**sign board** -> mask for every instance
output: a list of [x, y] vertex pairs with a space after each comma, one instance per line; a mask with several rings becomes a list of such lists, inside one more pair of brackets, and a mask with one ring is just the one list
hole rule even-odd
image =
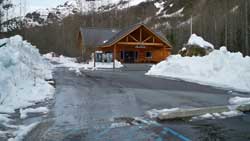
[[143, 45], [139, 45], [134, 48], [147, 48]]

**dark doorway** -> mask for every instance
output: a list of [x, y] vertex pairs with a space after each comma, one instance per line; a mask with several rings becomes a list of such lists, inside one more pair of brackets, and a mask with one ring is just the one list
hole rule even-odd
[[136, 60], [138, 55], [137, 52], [131, 51], [125, 51], [124, 54], [124, 62], [127, 63], [135, 63], [135, 59]]

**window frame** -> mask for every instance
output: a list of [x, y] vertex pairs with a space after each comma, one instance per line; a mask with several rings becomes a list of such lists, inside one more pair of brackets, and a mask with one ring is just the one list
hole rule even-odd
[[[145, 52], [145, 56], [147, 59], [150, 59], [153, 58], [153, 53], [150, 51]], [[148, 56], [150, 54], [150, 56]], [[150, 53], [148, 54], [148, 53]]]

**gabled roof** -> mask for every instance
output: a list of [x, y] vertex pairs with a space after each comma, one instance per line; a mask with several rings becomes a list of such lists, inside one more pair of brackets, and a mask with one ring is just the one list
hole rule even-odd
[[80, 31], [83, 42], [85, 47], [88, 48], [94, 48], [99, 46], [107, 42], [117, 34], [120, 30], [112, 28], [80, 28]]
[[126, 28], [125, 28], [119, 32], [114, 36], [108, 40], [109, 41], [104, 44], [100, 46], [106, 46], [110, 45], [116, 41], [120, 39], [124, 36], [128, 34], [135, 29], [139, 28], [141, 25], [142, 24], [135, 24], [130, 26]]
[[141, 23], [137, 24], [135, 24], [128, 27], [122, 30], [110, 28], [82, 28], [80, 29], [84, 44], [87, 47], [97, 47], [106, 46], [110, 46], [117, 42], [121, 39], [129, 34], [135, 30], [142, 26], [154, 34], [159, 38], [165, 43], [171, 47], [172, 47], [168, 40], [167, 40], [162, 32], [158, 31], [154, 31], [150, 29], [145, 25]]

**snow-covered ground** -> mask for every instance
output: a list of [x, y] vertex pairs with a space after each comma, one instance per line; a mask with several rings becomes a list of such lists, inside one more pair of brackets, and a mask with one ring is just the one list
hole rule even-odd
[[[54, 88], [45, 80], [52, 79], [52, 71], [51, 66], [39, 53], [38, 49], [37, 49], [29, 43], [23, 40], [21, 36], [16, 36], [0, 40], [0, 45], [5, 45], [0, 48], [0, 113], [0, 117], [1, 123], [11, 128], [14, 137], [21, 138], [24, 133], [23, 129], [27, 129], [32, 126], [28, 125], [24, 125], [16, 126], [10, 125], [9, 121], [12, 121], [10, 114], [15, 113], [17, 109], [24, 109], [27, 107], [34, 105], [38, 102], [41, 102], [53, 98]], [[5, 133], [9, 131], [2, 131], [0, 134], [2, 137], [1, 133]]]
[[[183, 57], [180, 55], [173, 55], [169, 57], [165, 60], [156, 65], [152, 66], [152, 68], [145, 75], [150, 75], [175, 78], [206, 85], [212, 85], [210, 86], [220, 87], [228, 89], [232, 89], [245, 92], [250, 92], [250, 56], [245, 57], [239, 52], [235, 53], [229, 52], [226, 47], [222, 47], [218, 50], [212, 51], [209, 55], [202, 57], [195, 57], [197, 56], [189, 57]], [[197, 45], [201, 47], [209, 47], [213, 49], [214, 47], [212, 44], [204, 40], [203, 38], [194, 34], [189, 38], [188, 44]]]
[[[54, 65], [56, 67], [64, 67], [69, 68], [70, 71], [75, 71], [75, 72], [80, 74], [80, 70], [87, 70], [104, 69], [112, 69], [113, 67], [113, 63], [108, 63], [96, 62], [96, 66], [94, 69], [94, 62], [92, 61], [88, 63], [77, 63], [77, 59], [76, 58], [72, 58], [63, 56], [62, 55], [58, 57], [54, 57], [52, 52], [47, 54], [43, 55], [44, 57], [52, 62], [59, 63]], [[120, 63], [120, 62], [116, 60], [115, 62], [115, 66], [116, 68], [120, 68], [124, 66]]]

